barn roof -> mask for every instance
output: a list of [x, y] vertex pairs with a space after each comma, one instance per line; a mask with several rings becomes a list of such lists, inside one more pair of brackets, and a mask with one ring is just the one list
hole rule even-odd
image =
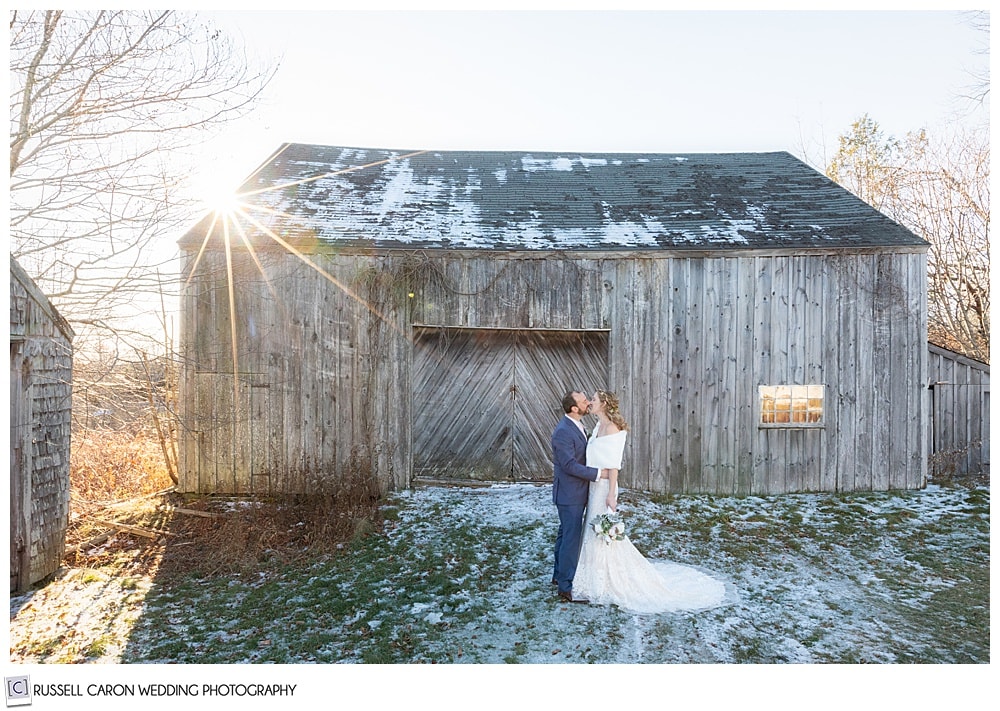
[[[499, 250], [578, 250], [725, 249], [926, 246], [924, 241], [788, 153], [669, 154], [399, 150], [284, 144], [240, 188], [241, 197], [251, 218], [284, 238], [316, 238], [333, 244], [385, 248], [445, 248]], [[180, 240], [183, 247], [200, 246], [209, 223], [207, 217]]]

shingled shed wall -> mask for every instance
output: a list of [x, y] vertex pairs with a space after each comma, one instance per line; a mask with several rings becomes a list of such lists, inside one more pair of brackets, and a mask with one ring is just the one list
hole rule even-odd
[[[387, 489], [406, 487], [417, 477], [550, 480], [548, 441], [565, 388], [608, 388], [617, 391], [632, 429], [622, 482], [649, 491], [742, 494], [921, 487], [926, 482], [926, 244], [787, 154], [585, 156], [404, 152], [287, 145], [246, 184], [247, 216], [239, 230], [201, 222], [181, 242], [187, 279], [182, 299], [182, 488], [201, 491], [305, 491], [360, 467]], [[801, 421], [779, 410], [803, 407]]]
[[11, 384], [10, 551], [10, 591], [22, 591], [56, 571], [63, 556], [69, 511], [69, 475], [71, 424], [72, 330], [15, 260], [11, 257], [10, 302]]

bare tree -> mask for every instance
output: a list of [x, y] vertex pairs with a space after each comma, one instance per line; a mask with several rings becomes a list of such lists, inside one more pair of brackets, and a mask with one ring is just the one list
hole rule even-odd
[[11, 128], [10, 157], [11, 250], [80, 333], [100, 329], [122, 335], [123, 317], [137, 296], [158, 293], [179, 229], [193, 219], [193, 206], [182, 190], [192, 149], [228, 121], [248, 113], [273, 72], [252, 68], [243, 53], [222, 34], [194, 17], [166, 11], [10, 11]]
[[928, 256], [928, 328], [930, 340], [989, 363], [990, 309], [989, 170], [990, 151], [986, 132], [956, 129], [950, 137], [932, 141], [922, 132], [909, 135], [904, 157], [906, 168], [899, 177], [893, 201], [892, 216], [931, 243]]
[[[980, 64], [976, 67], [969, 70], [972, 82], [965, 97], [979, 104], [984, 104], [988, 101], [990, 85], [989, 65], [988, 61]], [[962, 14], [966, 23], [980, 35], [982, 44], [974, 53], [985, 56], [989, 56], [990, 19], [989, 12], [980, 10], [962, 12]]]
[[985, 362], [989, 361], [990, 282], [989, 275], [989, 145], [988, 130], [953, 128], [950, 136], [932, 138], [923, 130], [910, 133], [901, 141], [885, 136], [876, 122], [865, 115], [853, 124], [850, 132], [841, 137], [839, 149], [826, 172], [829, 176], [879, 210], [928, 241], [928, 332], [931, 340]]
[[[163, 457], [166, 472], [176, 482], [174, 390], [176, 367], [165, 295], [177, 291], [176, 238], [194, 218], [197, 206], [185, 183], [199, 145], [232, 120], [248, 113], [275, 70], [254, 68], [237, 45], [195, 16], [168, 11], [10, 11], [10, 249], [75, 328], [73, 428], [109, 466], [91, 467], [75, 453], [70, 469], [82, 472], [73, 485], [88, 490], [88, 478], [125, 475], [136, 468], [134, 446], [155, 445]], [[124, 436], [130, 443], [126, 452], [118, 446]]]

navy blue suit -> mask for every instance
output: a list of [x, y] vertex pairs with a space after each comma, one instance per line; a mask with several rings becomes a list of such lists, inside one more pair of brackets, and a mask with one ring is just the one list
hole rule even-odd
[[553, 457], [553, 501], [557, 506], [560, 522], [554, 550], [554, 564], [553, 579], [557, 581], [559, 592], [569, 592], [572, 588], [572, 581], [578, 565], [583, 529], [583, 519], [589, 495], [589, 482], [598, 480], [599, 469], [585, 466], [587, 439], [572, 419], [565, 415], [557, 425], [551, 438]]

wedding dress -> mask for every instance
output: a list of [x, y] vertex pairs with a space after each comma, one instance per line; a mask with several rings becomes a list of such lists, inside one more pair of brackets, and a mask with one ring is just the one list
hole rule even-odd
[[[573, 596], [598, 604], [613, 604], [630, 611], [640, 613], [654, 613], [687, 610], [701, 610], [721, 605], [726, 599], [726, 586], [721, 582], [691, 567], [666, 561], [649, 561], [639, 552], [627, 537], [607, 543], [598, 536], [590, 524], [595, 517], [609, 511], [606, 502], [610, 486], [609, 479], [599, 479], [590, 484], [588, 503], [580, 559], [573, 581]], [[587, 467], [620, 469], [627, 431], [604, 436], [597, 436], [596, 431], [587, 444]]]

